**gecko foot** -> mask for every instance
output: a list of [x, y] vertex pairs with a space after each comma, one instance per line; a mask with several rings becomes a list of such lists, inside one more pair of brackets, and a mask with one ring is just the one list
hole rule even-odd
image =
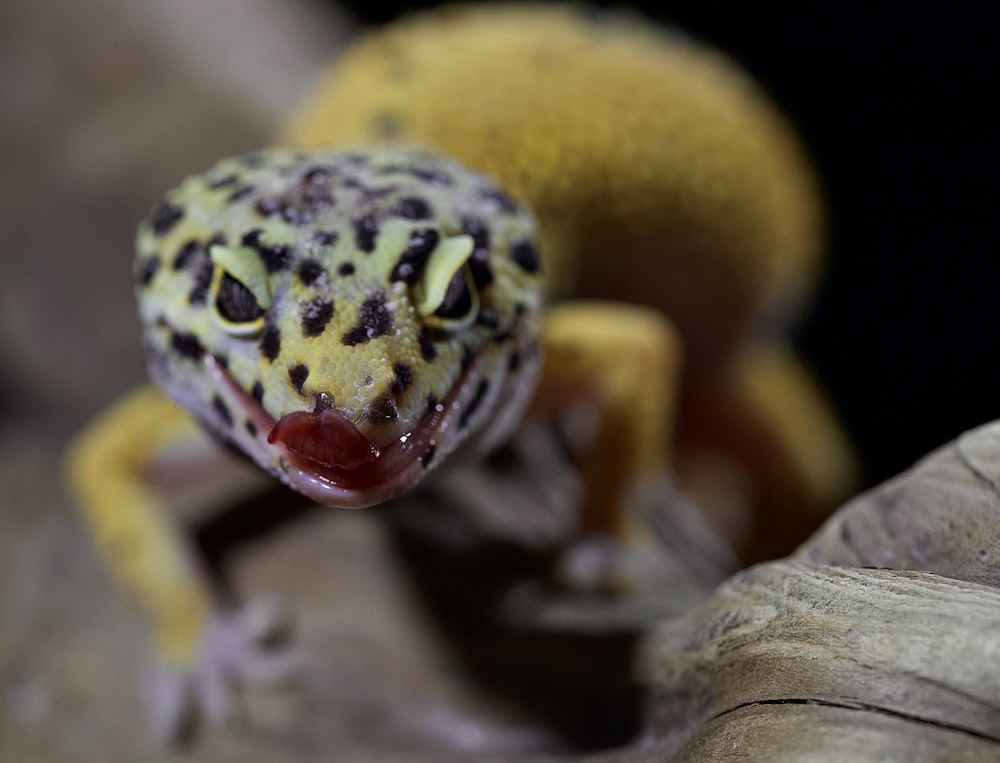
[[291, 679], [295, 671], [295, 656], [273, 643], [286, 622], [277, 601], [261, 599], [238, 611], [213, 613], [206, 622], [197, 656], [192, 664], [179, 666], [160, 663], [144, 678], [142, 689], [143, 700], [154, 738], [165, 746], [178, 742], [195, 722], [203, 720], [214, 727], [239, 723], [241, 713], [234, 690], [239, 683], [271, 685]]

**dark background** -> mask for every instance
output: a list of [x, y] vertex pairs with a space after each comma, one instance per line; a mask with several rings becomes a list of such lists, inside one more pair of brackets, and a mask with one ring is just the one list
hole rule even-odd
[[[1000, 260], [993, 212], [1000, 198], [999, 164], [994, 141], [1000, 122], [995, 115], [998, 87], [997, 27], [989, 6], [921, 4], [782, 4], [687, 2], [626, 4], [656, 18], [674, 24], [730, 53], [761, 80], [799, 127], [825, 179], [832, 221], [832, 250], [827, 276], [813, 308], [798, 327], [796, 343], [827, 387], [862, 455], [868, 484], [886, 479], [967, 429], [1000, 417], [996, 333], [1000, 326]], [[424, 3], [345, 3], [363, 22], [379, 23]]]

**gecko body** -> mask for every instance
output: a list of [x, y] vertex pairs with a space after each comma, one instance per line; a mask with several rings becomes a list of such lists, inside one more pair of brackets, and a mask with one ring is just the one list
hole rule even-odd
[[573, 543], [609, 535], [625, 546], [644, 536], [622, 508], [640, 487], [673, 472], [674, 454], [722, 456], [738, 468], [763, 536], [781, 539], [793, 506], [809, 519], [831, 508], [853, 481], [851, 452], [820, 395], [783, 342], [783, 332], [818, 271], [823, 224], [814, 175], [794, 132], [757, 86], [725, 57], [692, 41], [629, 18], [566, 6], [458, 6], [425, 13], [364, 37], [345, 54], [286, 125], [277, 148], [225, 160], [169, 192], [140, 225], [133, 270], [150, 376], [167, 396], [146, 387], [112, 409], [76, 439], [69, 456], [70, 482], [109, 564], [150, 610], [163, 672], [153, 720], [171, 734], [193, 696], [216, 717], [229, 673], [246, 674], [212, 643], [252, 645], [217, 632], [240, 626], [219, 616], [183, 538], [162, 517], [165, 501], [144, 478], [149, 463], [170, 446], [200, 437], [190, 420], [299, 492], [329, 506], [358, 507], [381, 503], [412, 488], [448, 460], [477, 458], [515, 431], [529, 406], [554, 410], [585, 397], [596, 412], [594, 436], [578, 457], [585, 490]]

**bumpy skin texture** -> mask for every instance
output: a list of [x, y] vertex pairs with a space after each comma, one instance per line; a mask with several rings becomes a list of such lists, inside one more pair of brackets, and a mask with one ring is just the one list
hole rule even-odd
[[[225, 161], [169, 193], [139, 228], [135, 266], [136, 290], [151, 375], [173, 400], [196, 415], [213, 434], [250, 455], [261, 467], [323, 503], [342, 506], [373, 505], [410, 487], [474, 432], [493, 442], [505, 436], [527, 404], [538, 370], [537, 335], [542, 291], [532, 216], [486, 178], [451, 161], [416, 151], [384, 148], [376, 151], [297, 153], [273, 150]], [[307, 409], [339, 416], [321, 427]], [[278, 420], [288, 424], [288, 437], [273, 428]]]

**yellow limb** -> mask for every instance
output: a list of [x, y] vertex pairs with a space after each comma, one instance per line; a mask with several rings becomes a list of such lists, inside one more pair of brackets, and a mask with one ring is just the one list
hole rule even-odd
[[106, 411], [74, 440], [69, 450], [66, 464], [69, 486], [98, 545], [114, 572], [136, 595], [152, 617], [157, 651], [161, 658], [176, 665], [193, 662], [201, 633], [209, 608], [209, 600], [194, 563], [168, 517], [164, 503], [144, 475], [156, 456], [170, 445], [199, 434], [190, 418], [151, 385], [139, 388]]
[[541, 338], [545, 361], [535, 408], [556, 410], [578, 400], [591, 404], [596, 411], [595, 434], [580, 455], [582, 476], [586, 489], [580, 529], [584, 533], [607, 532], [627, 541], [634, 529], [618, 511], [625, 492], [666, 474], [670, 454], [681, 359], [680, 341], [672, 325], [661, 313], [645, 307], [601, 301], [576, 301], [553, 305], [544, 318]]

